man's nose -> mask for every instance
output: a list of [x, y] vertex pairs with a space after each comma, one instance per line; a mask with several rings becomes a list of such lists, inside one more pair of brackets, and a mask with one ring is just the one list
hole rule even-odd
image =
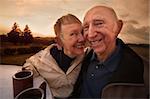
[[96, 34], [95, 29], [91, 24], [89, 27], [88, 33], [88, 37], [91, 37], [89, 38], [94, 37], [96, 36]]

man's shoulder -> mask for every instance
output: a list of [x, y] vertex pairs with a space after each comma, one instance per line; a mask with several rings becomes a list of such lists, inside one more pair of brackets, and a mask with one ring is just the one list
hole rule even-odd
[[143, 83], [143, 77], [144, 65], [142, 59], [129, 47], [125, 44], [123, 44], [122, 47], [122, 55], [116, 71], [114, 74], [113, 78], [112, 76], [112, 81], [117, 82], [121, 82], [136, 83]]
[[131, 61], [129, 62], [133, 62], [136, 61], [134, 62], [140, 61], [141, 63], [142, 59], [133, 49], [132, 49], [120, 39], [118, 38], [117, 40], [120, 44], [121, 48], [122, 58], [120, 59]]
[[133, 61], [138, 62], [142, 62], [142, 58], [132, 49], [126, 44], [124, 44], [122, 49], [122, 53], [125, 59], [129, 59], [127, 60], [131, 61], [135, 62]]
[[124, 70], [131, 71], [129, 70], [134, 71], [138, 71], [136, 72], [140, 71], [142, 73], [144, 68], [144, 64], [142, 58], [133, 50], [126, 44], [123, 44], [122, 52], [122, 56], [120, 62], [120, 66], [121, 64], [124, 69]]

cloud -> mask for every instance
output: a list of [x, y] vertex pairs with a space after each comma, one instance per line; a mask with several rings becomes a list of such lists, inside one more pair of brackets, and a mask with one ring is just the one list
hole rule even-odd
[[149, 26], [135, 27], [133, 24], [129, 23], [127, 24], [123, 27], [122, 34], [121, 32], [120, 37], [124, 39], [126, 41], [124, 42], [131, 43], [139, 43], [140, 44], [141, 43], [146, 44], [144, 43], [148, 44], [149, 42], [149, 35], [150, 27]]
[[126, 21], [129, 20], [138, 20], [136, 21], [140, 24], [137, 25], [144, 24], [148, 25], [148, 13], [149, 3], [148, 1], [150, 0], [113, 0], [113, 4], [112, 5], [115, 9], [120, 17], [124, 20]]
[[136, 25], [137, 24], [139, 24], [139, 22], [135, 20], [126, 20], [128, 21], [124, 21], [123, 20], [124, 24], [128, 23]]
[[125, 18], [129, 16], [129, 13], [123, 13], [119, 16], [122, 18]]

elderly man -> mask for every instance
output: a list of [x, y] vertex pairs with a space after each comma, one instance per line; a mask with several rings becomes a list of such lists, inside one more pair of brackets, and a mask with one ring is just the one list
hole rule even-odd
[[147, 95], [145, 95], [145, 90], [143, 78], [143, 74], [144, 68], [142, 59], [131, 49], [126, 45], [124, 43], [121, 39], [117, 38], [118, 34], [119, 34], [123, 24], [121, 20], [118, 19], [116, 14], [114, 10], [112, 8], [104, 6], [96, 6], [92, 8], [86, 13], [86, 14], [83, 21], [83, 30], [85, 38], [90, 43], [88, 43], [93, 51], [90, 52], [83, 62], [82, 69], [75, 87], [74, 88], [75, 92], [74, 90], [73, 96], [83, 98], [104, 98], [102, 97], [111, 98], [115, 98], [119, 99], [124, 98], [143, 98]]

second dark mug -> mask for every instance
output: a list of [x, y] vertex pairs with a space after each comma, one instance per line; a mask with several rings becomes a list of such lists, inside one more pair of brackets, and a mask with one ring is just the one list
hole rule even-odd
[[29, 88], [27, 89], [26, 89], [19, 93], [15, 98], [16, 99], [45, 99], [44, 96], [44, 91], [40, 88]]
[[15, 97], [22, 91], [28, 88], [34, 87], [33, 86], [33, 72], [30, 70], [24, 70], [20, 71], [14, 74], [12, 78], [13, 78], [13, 85], [14, 97]]

